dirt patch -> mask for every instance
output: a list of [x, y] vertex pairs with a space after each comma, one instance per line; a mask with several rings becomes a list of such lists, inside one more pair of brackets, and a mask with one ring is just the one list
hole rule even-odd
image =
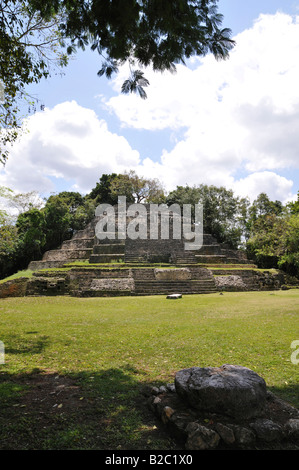
[[[8, 399], [0, 399], [0, 450], [61, 450], [65, 449], [108, 450], [149, 449], [153, 448], [170, 449], [177, 449], [177, 443], [170, 437], [164, 428], [152, 414], [138, 393], [126, 411], [118, 411], [124, 409], [126, 400], [111, 400], [99, 395], [92, 388], [80, 385], [80, 380], [51, 371], [44, 371], [27, 375], [11, 377], [0, 376], [0, 385], [7, 384], [12, 389], [18, 388], [21, 392]], [[130, 415], [135, 413], [142, 418], [134, 430], [134, 423], [131, 424], [131, 429], [127, 431], [127, 422]]]

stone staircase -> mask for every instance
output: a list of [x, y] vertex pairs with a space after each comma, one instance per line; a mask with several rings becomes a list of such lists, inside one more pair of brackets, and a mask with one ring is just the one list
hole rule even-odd
[[205, 279], [207, 280], [202, 280], [194, 281], [196, 280], [182, 281], [159, 281], [161, 282], [153, 281], [135, 281], [135, 288], [134, 295], [163, 295], [179, 293], [180, 294], [202, 294], [215, 293], [217, 290], [213, 279]]
[[66, 263], [76, 262], [80, 261], [89, 260], [90, 257], [93, 251], [93, 247], [95, 242], [95, 233], [94, 228], [97, 221], [96, 218], [91, 221], [84, 230], [77, 231], [70, 240], [65, 240], [59, 248], [47, 251], [43, 254], [42, 260], [38, 261], [32, 261], [27, 268], [31, 270], [36, 270], [54, 268], [62, 267]]
[[93, 250], [89, 258], [89, 263], [113, 263], [124, 262], [125, 256], [125, 240], [114, 240], [98, 240], [96, 245], [93, 246]]
[[[184, 271], [179, 269], [165, 269], [141, 268], [139, 269], [132, 269], [132, 274], [134, 279], [135, 285], [134, 295], [157, 295], [178, 293], [183, 294], [200, 294], [213, 293], [217, 291], [215, 284], [215, 280], [209, 270], [205, 269], [200, 270], [195, 268], [193, 271], [188, 269]], [[185, 275], [180, 276], [181, 273]]]

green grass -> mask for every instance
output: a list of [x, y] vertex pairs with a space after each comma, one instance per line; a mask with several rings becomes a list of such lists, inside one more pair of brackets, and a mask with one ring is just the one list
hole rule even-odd
[[[0, 340], [5, 344], [5, 364], [0, 365], [0, 402], [11, 405], [0, 409], [0, 428], [6, 429], [3, 447], [11, 445], [21, 448], [104, 448], [170, 448], [172, 444], [167, 438], [160, 439], [150, 418], [145, 418], [136, 405], [136, 397], [140, 396], [140, 386], [146, 384], [162, 384], [173, 382], [175, 373], [182, 368], [216, 366], [229, 363], [249, 367], [264, 378], [269, 389], [298, 408], [299, 365], [291, 363], [291, 342], [299, 339], [299, 290], [245, 293], [233, 293], [185, 296], [177, 300], [167, 300], [165, 296], [113, 298], [31, 297], [0, 299]], [[39, 429], [35, 417], [19, 413], [30, 388], [31, 380], [38, 373], [42, 377], [53, 375], [71, 378], [80, 389], [79, 404], [88, 403], [84, 420], [79, 420], [76, 408], [65, 414], [63, 406], [59, 415], [54, 418], [60, 422], [51, 422], [49, 429]], [[7, 436], [15, 436], [12, 445]], [[103, 424], [98, 430], [100, 416]]]
[[0, 280], [0, 284], [10, 280], [17, 279], [21, 277], [29, 278], [32, 277], [33, 271], [27, 269], [27, 270], [18, 271], [18, 272], [12, 275], [7, 277], [4, 279]]

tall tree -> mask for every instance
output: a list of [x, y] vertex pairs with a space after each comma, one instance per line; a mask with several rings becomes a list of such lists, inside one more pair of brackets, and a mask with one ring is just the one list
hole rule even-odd
[[299, 192], [298, 190], [297, 197], [297, 201], [292, 202], [287, 204], [287, 206], [292, 214], [299, 214]]
[[32, 260], [40, 259], [46, 242], [45, 221], [45, 217], [43, 212], [35, 208], [20, 214], [17, 220], [16, 226], [18, 230], [19, 242], [20, 247], [19, 252], [19, 257], [24, 265], [25, 267]]
[[114, 178], [111, 184], [111, 194], [113, 197], [122, 196], [126, 196], [127, 202], [138, 203], [159, 203], [164, 202], [165, 197], [162, 185], [158, 179], [151, 179], [138, 176], [135, 171], [131, 170]]
[[78, 192], [69, 192], [65, 191], [58, 194], [50, 196], [47, 201], [43, 210], [45, 219], [46, 241], [46, 250], [56, 248], [65, 240], [71, 238], [75, 231], [84, 228], [89, 221], [93, 218], [95, 206], [91, 201], [87, 200]]
[[[20, 131], [20, 107], [25, 99], [30, 100], [26, 92], [26, 85], [39, 82], [43, 77], [47, 77], [53, 67], [61, 67], [67, 64], [68, 57], [63, 48], [65, 44], [60, 29], [60, 25], [62, 18], [62, 12], [49, 9], [43, 17], [31, 6], [29, 0], [2, 0], [0, 4], [0, 89], [1, 93], [0, 100], [0, 162], [4, 163], [8, 155], [7, 144], [12, 143], [17, 139]], [[36, 100], [33, 107], [37, 105]]]
[[96, 185], [86, 197], [94, 200], [96, 204], [105, 203], [115, 205], [113, 204], [117, 204], [117, 195], [111, 195], [111, 185], [114, 179], [118, 176], [115, 172], [111, 174], [102, 174], [102, 175]]
[[192, 187], [186, 186], [178, 186], [175, 191], [170, 192], [166, 199], [167, 204], [177, 203], [181, 206], [184, 204], [202, 204], [203, 208], [203, 214], [204, 232], [211, 234], [220, 242], [229, 244], [231, 247], [236, 248], [241, 244], [241, 238], [244, 233], [244, 229], [246, 222], [248, 201], [235, 196], [232, 190], [228, 190], [223, 187], [217, 187], [213, 185], [202, 185]]

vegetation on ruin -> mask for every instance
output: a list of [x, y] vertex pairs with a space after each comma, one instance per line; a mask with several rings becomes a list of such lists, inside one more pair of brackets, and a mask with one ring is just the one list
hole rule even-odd
[[[133, 172], [128, 172], [121, 175], [102, 175], [94, 188], [86, 196], [76, 192], [65, 191], [50, 196], [47, 200], [41, 201], [36, 193], [15, 194], [8, 188], [0, 187], [0, 198], [6, 202], [7, 210], [0, 209], [0, 280], [28, 267], [30, 261], [41, 259], [45, 251], [58, 248], [62, 242], [71, 238], [76, 231], [83, 229], [94, 216], [96, 207], [101, 203], [116, 204], [118, 195], [126, 195], [128, 204], [138, 200], [147, 203], [165, 203], [169, 206], [173, 204], [189, 204], [193, 205], [199, 202], [203, 205], [204, 223], [204, 231], [214, 236], [218, 242], [223, 243], [234, 249], [239, 248], [246, 250], [248, 259], [253, 261], [260, 269], [279, 268], [294, 276], [299, 276], [299, 215], [298, 211], [299, 193], [297, 201], [284, 205], [279, 201], [271, 201], [265, 193], [261, 193], [252, 203], [246, 198], [241, 198], [225, 188], [205, 185], [178, 187], [168, 193], [163, 192], [163, 185], [156, 180], [147, 179], [139, 177]], [[19, 214], [13, 218], [9, 214], [11, 207]]]

